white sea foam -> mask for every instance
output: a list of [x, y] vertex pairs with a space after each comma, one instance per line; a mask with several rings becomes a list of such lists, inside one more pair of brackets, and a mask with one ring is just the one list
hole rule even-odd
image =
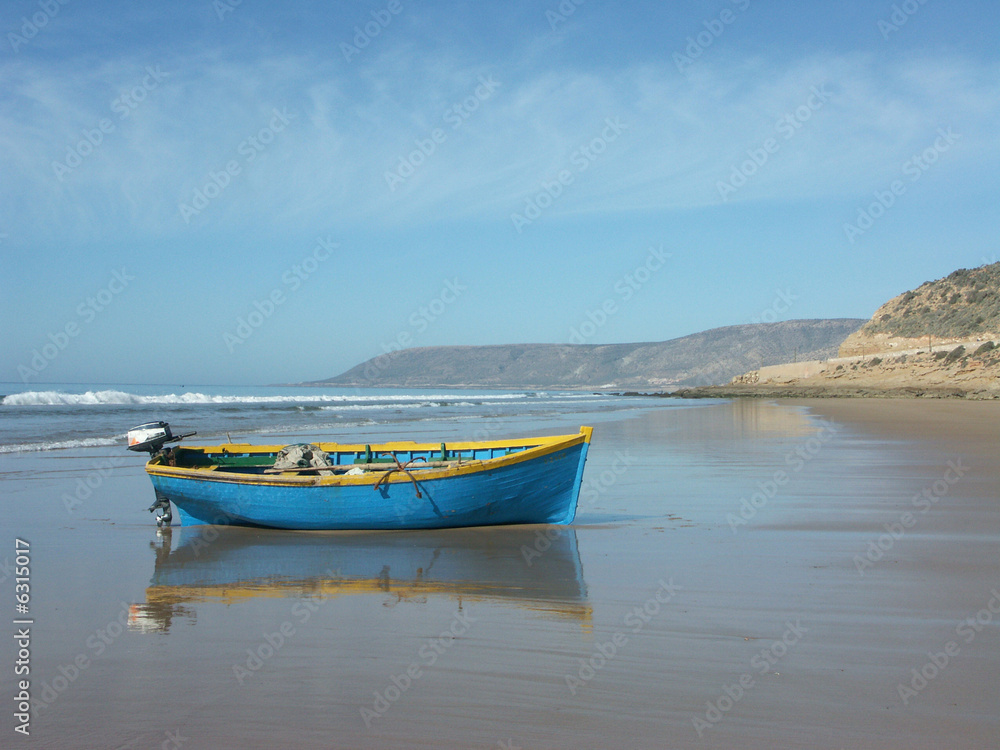
[[414, 409], [432, 405], [430, 402], [407, 403], [401, 402], [400, 403], [382, 404], [357, 404], [337, 405], [333, 406], [329, 405], [318, 407], [322, 411], [331, 411], [335, 412], [354, 411], [370, 411], [385, 410]]
[[[142, 395], [116, 390], [103, 390], [80, 393], [67, 393], [60, 391], [30, 391], [4, 396], [2, 406], [50, 406], [54, 405], [71, 406], [132, 405], [263, 404], [351, 403], [355, 404], [378, 403], [440, 402], [453, 400], [454, 396], [447, 394], [367, 395], [340, 395], [318, 394], [251, 396], [253, 395], [214, 395], [195, 392], [176, 394]], [[463, 399], [511, 400], [528, 398], [530, 394], [520, 393], [497, 395], [475, 395], [462, 393]]]
[[9, 445], [0, 445], [0, 454], [48, 451], [66, 449], [96, 447], [116, 445], [123, 438], [87, 438], [61, 441], [13, 444]]

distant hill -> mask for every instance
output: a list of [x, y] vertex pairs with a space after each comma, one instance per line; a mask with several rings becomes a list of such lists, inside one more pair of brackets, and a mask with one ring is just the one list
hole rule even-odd
[[1000, 334], [1000, 262], [973, 269], [959, 269], [942, 279], [926, 282], [917, 288], [894, 297], [879, 308], [868, 322], [844, 342], [840, 350], [840, 356], [851, 356], [894, 348], [902, 350], [923, 345], [933, 344], [934, 340], [960, 340], [977, 338], [993, 338]]
[[800, 359], [822, 359], [834, 356], [840, 343], [866, 321], [859, 319], [833, 319], [825, 320], [802, 320], [723, 327], [663, 342], [601, 345], [525, 344], [482, 346], [449, 346], [410, 348], [376, 357], [338, 376], [309, 384], [360, 387], [426, 387], [463, 386], [497, 388], [591, 388], [644, 389], [724, 383], [749, 369]]

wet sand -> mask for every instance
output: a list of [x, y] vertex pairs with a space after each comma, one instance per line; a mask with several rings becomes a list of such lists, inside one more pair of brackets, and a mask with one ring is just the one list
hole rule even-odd
[[[0, 457], [7, 534], [31, 541], [31, 693], [36, 705], [29, 739], [15, 733], [9, 710], [0, 724], [5, 746], [49, 747], [310, 748], [990, 748], [1000, 736], [1000, 499], [1000, 471], [991, 461], [1000, 437], [1000, 404], [959, 402], [812, 400], [672, 403], [596, 427], [577, 522], [571, 527], [534, 527], [381, 534], [291, 534], [239, 529], [155, 531], [145, 510], [153, 495], [135, 459], [101, 470], [114, 456], [106, 449], [49, 457], [25, 454]], [[81, 479], [98, 486], [69, 510]], [[6, 577], [1, 591], [13, 602], [13, 578]], [[17, 655], [9, 645], [6, 675]], [[0, 559], [13, 562], [13, 546]]]

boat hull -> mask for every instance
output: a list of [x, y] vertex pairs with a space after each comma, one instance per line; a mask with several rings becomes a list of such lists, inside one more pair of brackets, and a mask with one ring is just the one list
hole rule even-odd
[[589, 430], [561, 447], [557, 444], [455, 470], [395, 472], [378, 482], [374, 472], [365, 479], [331, 477], [274, 479], [207, 472], [172, 470], [168, 467], [146, 465], [156, 491], [176, 505], [182, 525], [221, 524], [304, 530], [349, 530], [420, 529], [517, 524], [568, 524], [574, 520], [590, 438]]

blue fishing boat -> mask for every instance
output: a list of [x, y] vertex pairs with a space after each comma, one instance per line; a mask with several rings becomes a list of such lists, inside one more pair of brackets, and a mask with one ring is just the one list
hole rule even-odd
[[188, 435], [173, 435], [165, 422], [139, 426], [128, 433], [130, 450], [149, 450], [151, 457], [146, 466], [158, 499], [149, 510], [162, 509], [161, 524], [171, 521], [171, 504], [177, 508], [182, 525], [217, 524], [304, 530], [357, 530], [418, 529], [516, 524], [569, 524], [574, 520], [592, 428], [582, 426], [578, 434], [489, 441], [430, 444], [395, 442], [374, 445], [326, 443], [270, 446], [230, 443], [211, 446], [165, 446]]

